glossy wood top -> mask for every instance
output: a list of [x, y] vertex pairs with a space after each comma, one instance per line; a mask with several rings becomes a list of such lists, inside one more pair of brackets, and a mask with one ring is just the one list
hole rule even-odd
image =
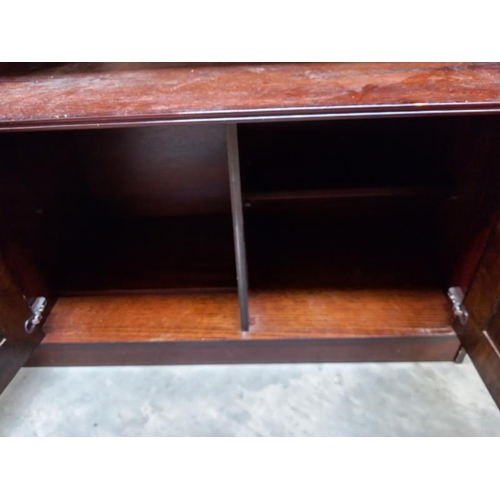
[[0, 130], [25, 130], [45, 128], [73, 128], [183, 121], [285, 119], [324, 116], [370, 116], [402, 114], [443, 114], [453, 112], [500, 112], [500, 63], [271, 63], [267, 64], [173, 63], [65, 63], [42, 65], [0, 66]]

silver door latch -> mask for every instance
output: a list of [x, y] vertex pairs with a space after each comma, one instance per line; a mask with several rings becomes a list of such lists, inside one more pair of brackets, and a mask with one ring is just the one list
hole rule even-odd
[[33, 314], [25, 323], [25, 330], [28, 334], [32, 333], [37, 325], [40, 324], [43, 318], [43, 313], [47, 304], [47, 301], [45, 297], [36, 297], [32, 302], [30, 308]]
[[448, 296], [452, 303], [452, 307], [454, 316], [458, 318], [463, 326], [465, 325], [468, 319], [468, 313], [466, 309], [463, 304], [464, 298], [464, 294], [463, 290], [459, 287], [452, 287], [448, 289]]

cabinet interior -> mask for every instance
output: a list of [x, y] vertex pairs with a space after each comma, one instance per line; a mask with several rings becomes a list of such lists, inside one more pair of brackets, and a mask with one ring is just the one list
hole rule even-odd
[[468, 286], [485, 240], [496, 200], [488, 180], [496, 176], [494, 142], [486, 132], [499, 124], [495, 117], [458, 116], [243, 124], [238, 129], [249, 282], [250, 333], [243, 337], [240, 327], [225, 131], [222, 124], [181, 125], [0, 134], [2, 214], [1, 251], [27, 298], [41, 295], [49, 297], [45, 344], [249, 339], [276, 340], [284, 338], [338, 338], [437, 335], [452, 332], [452, 314], [445, 290], [453, 285]]

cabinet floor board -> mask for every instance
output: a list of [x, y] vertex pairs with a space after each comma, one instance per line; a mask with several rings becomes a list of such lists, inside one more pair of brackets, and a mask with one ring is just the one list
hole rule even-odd
[[31, 366], [53, 365], [57, 366], [86, 365], [291, 362], [364, 361], [452, 361], [459, 347], [459, 342], [451, 326], [451, 313], [443, 294], [436, 290], [406, 292], [402, 290], [340, 292], [303, 290], [298, 292], [269, 291], [252, 294], [250, 304], [252, 326], [248, 335], [242, 335], [239, 329], [237, 294], [183, 294], [62, 297], [56, 304], [45, 325], [46, 337], [29, 362]]

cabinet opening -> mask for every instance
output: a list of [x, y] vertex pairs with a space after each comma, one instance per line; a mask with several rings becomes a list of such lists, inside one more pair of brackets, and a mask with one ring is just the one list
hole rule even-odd
[[249, 310], [252, 336], [266, 338], [277, 333], [284, 337], [341, 337], [440, 335], [453, 332], [451, 308], [446, 294], [449, 287], [457, 285], [467, 288], [484, 243], [497, 195], [487, 181], [496, 177], [494, 143], [491, 137], [481, 136], [495, 119], [486, 117], [456, 117], [452, 118], [410, 118], [258, 124], [242, 124], [239, 129], [249, 268]]
[[2, 185], [6, 210], [2, 226], [2, 250], [27, 297], [43, 296], [52, 297], [50, 314], [45, 324], [46, 342], [76, 342], [141, 341], [206, 337], [228, 334], [239, 335], [239, 320], [226, 147], [224, 126], [208, 125], [44, 132], [0, 135], [0, 146], [4, 160], [1, 165]]
[[276, 202], [282, 205], [288, 201], [314, 206], [320, 202], [354, 199], [384, 198], [388, 197], [411, 200], [443, 197], [453, 193], [453, 176], [450, 170], [455, 137], [452, 132], [456, 121], [436, 118], [348, 120], [253, 124], [240, 125], [239, 130], [243, 181], [247, 206], [256, 208]]
[[[47, 296], [50, 300], [39, 364], [177, 362], [298, 361], [419, 359], [452, 360], [459, 344], [452, 328], [452, 308], [445, 294], [449, 286], [468, 286], [484, 246], [498, 194], [497, 141], [498, 118], [497, 117], [411, 118], [288, 123], [259, 123], [238, 125], [238, 131], [249, 283], [250, 333], [243, 335], [240, 326], [225, 130], [223, 125], [185, 125], [1, 134], [1, 252], [27, 297]], [[315, 341], [303, 351], [304, 340]]]

